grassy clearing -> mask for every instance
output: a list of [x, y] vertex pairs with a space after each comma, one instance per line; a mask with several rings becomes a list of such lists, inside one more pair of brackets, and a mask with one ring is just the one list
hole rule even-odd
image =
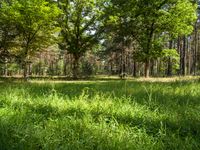
[[7, 82], [0, 83], [0, 149], [5, 150], [19, 149], [36, 150], [38, 149], [53, 150], [57, 149], [62, 150], [74, 150], [78, 149], [82, 150], [86, 149], [90, 150], [95, 149], [101, 150], [136, 149], [149, 150], [164, 149], [168, 150], [175, 149], [185, 150], [196, 149], [200, 149], [200, 82], [197, 80], [187, 81], [159, 82], [121, 81], [71, 82], [66, 83], [58, 82], [35, 82], [31, 83]]

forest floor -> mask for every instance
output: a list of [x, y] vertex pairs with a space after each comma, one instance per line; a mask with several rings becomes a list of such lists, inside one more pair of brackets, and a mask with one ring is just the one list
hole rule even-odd
[[49, 150], [53, 150], [57, 149], [62, 150], [91, 150], [95, 149], [100, 150], [116, 150], [120, 149], [125, 150], [136, 150], [140, 149], [145, 150], [173, 150], [196, 150], [200, 149], [200, 82], [199, 77], [193, 78], [192, 77], [182, 78], [159, 78], [147, 79], [141, 78], [124, 80], [110, 79], [100, 79], [88, 81], [64, 81], [32, 80], [28, 82], [11, 82], [6, 81], [0, 82], [0, 150], [37, 150], [42, 149]]

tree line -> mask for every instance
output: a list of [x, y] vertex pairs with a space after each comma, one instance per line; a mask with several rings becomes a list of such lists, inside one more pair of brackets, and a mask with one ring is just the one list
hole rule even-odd
[[26, 79], [29, 76], [66, 76], [76, 78], [99, 74], [118, 75], [122, 78], [126, 76], [143, 76], [147, 77], [152, 76], [193, 75], [198, 75], [200, 70], [199, 47], [199, 16], [198, 7], [199, 1], [195, 0], [117, 0], [20, 0], [1, 0], [0, 5], [0, 74], [3, 76], [22, 76]]

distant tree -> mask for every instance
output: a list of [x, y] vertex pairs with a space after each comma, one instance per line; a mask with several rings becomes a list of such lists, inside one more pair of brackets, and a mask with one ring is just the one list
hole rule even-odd
[[196, 19], [196, 4], [194, 4], [188, 0], [148, 0], [150, 1], [142, 0], [138, 1], [134, 0], [127, 1], [121, 0], [113, 1], [111, 7], [115, 10], [113, 15], [116, 16], [116, 10], [119, 14], [117, 16], [121, 15], [125, 19], [123, 19], [126, 24], [125, 29], [126, 33], [132, 34], [133, 39], [137, 42], [138, 46], [139, 46], [135, 54], [139, 61], [145, 62], [145, 76], [148, 77], [150, 69], [150, 60], [153, 60], [161, 56], [163, 47], [166, 37], [168, 38], [171, 34], [174, 39], [179, 35], [180, 36], [186, 35], [191, 33], [193, 29], [193, 25]]

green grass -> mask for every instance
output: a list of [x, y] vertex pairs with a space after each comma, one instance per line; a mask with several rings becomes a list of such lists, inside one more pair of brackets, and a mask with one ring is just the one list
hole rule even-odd
[[31, 83], [15, 82], [0, 82], [0, 150], [38, 150], [42, 149], [49, 150], [86, 150], [116, 150], [121, 149], [126, 150], [166, 150], [185, 150], [196, 150], [200, 149], [200, 83], [198, 80], [188, 81], [164, 82], [159, 82], [125, 81], [120, 81], [116, 80], [112, 81], [106, 80], [106, 81], [76, 82], [35, 82]]

